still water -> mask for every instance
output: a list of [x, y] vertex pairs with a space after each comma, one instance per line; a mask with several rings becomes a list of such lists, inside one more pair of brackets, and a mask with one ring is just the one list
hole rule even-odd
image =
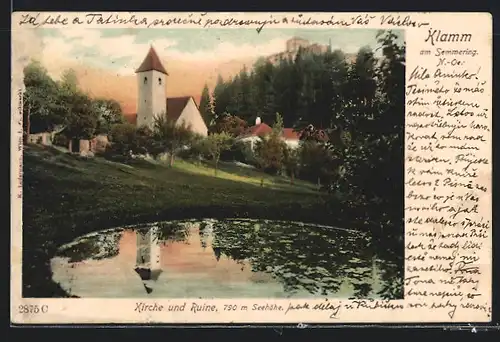
[[113, 229], [86, 235], [60, 248], [51, 261], [53, 280], [71, 295], [90, 298], [158, 297], [165, 298], [256, 298], [309, 298], [314, 297], [377, 298], [385, 283], [393, 280], [387, 278], [385, 269], [392, 267], [391, 263], [378, 257], [368, 236], [362, 233], [328, 227], [293, 222], [230, 219], [226, 220], [197, 220], [162, 222], [142, 226]]

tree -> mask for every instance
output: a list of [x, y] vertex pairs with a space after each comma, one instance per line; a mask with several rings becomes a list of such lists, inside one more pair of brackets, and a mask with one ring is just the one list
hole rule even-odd
[[376, 61], [372, 49], [368, 47], [362, 47], [358, 52], [354, 66], [355, 71], [357, 78], [356, 77], [355, 91], [360, 100], [366, 106], [370, 106], [374, 98], [377, 86], [375, 78], [375, 65]]
[[190, 125], [186, 125], [183, 121], [180, 126], [174, 121], [164, 115], [156, 116], [153, 127], [153, 135], [159, 149], [164, 152], [168, 152], [170, 157], [169, 160], [169, 166], [172, 167], [174, 162], [175, 156], [179, 149], [190, 143], [195, 135], [192, 131]]
[[280, 137], [283, 135], [283, 131], [284, 127], [283, 118], [280, 113], [277, 112], [276, 115], [275, 120], [272, 127], [273, 133], [275, 135], [279, 137]]
[[99, 109], [94, 100], [87, 94], [82, 91], [78, 88], [78, 81], [76, 73], [73, 69], [68, 69], [63, 72], [61, 79], [57, 84], [58, 92], [57, 96], [58, 104], [55, 110], [59, 113], [57, 115], [63, 119], [64, 133], [69, 139], [90, 139], [95, 135], [99, 120]]
[[239, 74], [239, 86], [240, 94], [238, 100], [240, 101], [239, 112], [235, 112], [237, 115], [248, 123], [251, 119], [255, 113], [254, 99], [253, 96], [254, 92], [251, 75], [250, 76], [247, 69], [245, 65], [241, 70]]
[[147, 126], [143, 126], [139, 127], [136, 127], [135, 138], [135, 144], [133, 145], [132, 152], [138, 154], [143, 154], [141, 155], [149, 154], [156, 158], [160, 152], [160, 149], [157, 142], [154, 138], [154, 134], [152, 130]]
[[329, 186], [338, 169], [338, 164], [340, 161], [336, 158], [327, 144], [311, 140], [308, 140], [301, 142], [300, 155], [300, 158], [301, 177], [308, 180], [317, 182], [319, 189], [322, 185]]
[[212, 98], [213, 100], [213, 104], [214, 120], [216, 120], [219, 116], [228, 111], [228, 106], [231, 100], [231, 95], [228, 89], [230, 85], [224, 81], [221, 75], [219, 75], [217, 81], [216, 85], [214, 89]]
[[222, 152], [230, 148], [232, 144], [232, 138], [229, 134], [225, 132], [219, 133], [213, 133], [208, 136], [204, 142], [204, 146], [207, 152], [211, 157], [214, 163], [214, 173], [217, 177], [218, 165]]
[[220, 133], [224, 132], [228, 134], [233, 137], [237, 137], [243, 133], [247, 127], [247, 122], [236, 116], [226, 113], [222, 113], [224, 114], [220, 115], [215, 123], [211, 128], [211, 131], [215, 133]]
[[300, 140], [303, 141], [310, 141], [320, 143], [327, 143], [329, 140], [329, 136], [326, 130], [318, 129], [316, 129], [313, 125], [309, 125], [303, 129], [300, 136]]
[[[404, 46], [399, 46], [394, 39], [398, 37], [389, 31], [384, 31], [379, 34], [379, 41], [383, 54], [379, 67], [375, 68], [372, 53], [367, 49], [361, 49], [350, 76], [351, 91], [344, 94], [344, 110], [339, 113], [339, 119], [350, 136], [349, 142], [345, 147], [343, 154], [345, 175], [341, 182], [337, 184], [336, 188], [350, 194], [359, 203], [378, 203], [382, 201], [386, 202], [388, 208], [395, 209], [393, 196], [402, 195], [402, 168], [392, 166], [394, 161], [402, 158], [404, 115]], [[375, 91], [368, 84], [375, 84]], [[383, 214], [379, 209], [378, 214]]]
[[255, 64], [254, 71], [255, 69], [253, 80], [255, 88], [254, 100], [256, 107], [257, 115], [264, 119], [271, 117], [276, 113], [276, 92], [273, 86], [275, 70], [273, 65], [269, 62]]
[[207, 126], [210, 126], [211, 123], [213, 118], [213, 110], [212, 101], [210, 95], [209, 89], [207, 84], [205, 84], [203, 89], [202, 92], [200, 102], [200, 112]]
[[47, 70], [37, 61], [33, 61], [24, 68], [24, 79], [25, 91], [23, 95], [23, 101], [24, 131], [27, 139], [29, 134], [47, 131], [52, 131], [58, 126], [64, 123], [64, 115], [60, 109], [58, 84], [49, 76]]
[[137, 134], [137, 130], [136, 126], [129, 123], [123, 123], [119, 124], [116, 124], [111, 127], [109, 136], [111, 145], [110, 150], [111, 153], [119, 155], [123, 157], [129, 158], [131, 154], [138, 150]]
[[[399, 266], [395, 272], [384, 274], [383, 278], [394, 277], [399, 278], [403, 277], [404, 197], [404, 171], [403, 167], [404, 151], [404, 131], [405, 45], [397, 42], [397, 36], [390, 31], [381, 31], [378, 36], [379, 48], [382, 52], [382, 56], [376, 64], [372, 60], [371, 53], [366, 49], [359, 51], [355, 65], [349, 71], [343, 91], [337, 100], [336, 119], [342, 127], [345, 135], [341, 152], [337, 154], [342, 160], [342, 173], [330, 186], [331, 191], [342, 194], [342, 207], [331, 208], [348, 220], [365, 223], [371, 233], [373, 242], [385, 247], [376, 252]], [[394, 291], [394, 289], [383, 289], [384, 295], [386, 291]], [[396, 290], [401, 291], [401, 285]]]
[[197, 136], [193, 140], [191, 144], [191, 147], [189, 151], [189, 157], [190, 157], [194, 158], [198, 165], [201, 165], [201, 161], [205, 158], [208, 153], [206, 141], [206, 138], [201, 136]]
[[64, 108], [67, 113], [66, 120], [65, 119], [66, 127], [64, 131], [68, 138], [75, 139], [91, 139], [95, 134], [98, 122], [98, 114], [95, 106], [90, 98], [85, 94], [79, 92], [67, 94], [65, 101]]
[[228, 83], [228, 86], [226, 90], [229, 96], [229, 100], [226, 109], [227, 112], [241, 114], [244, 110], [243, 111], [244, 102], [243, 104], [244, 96], [241, 81], [239, 74], [230, 79]]
[[155, 157], [158, 152], [158, 148], [154, 139], [152, 130], [148, 126], [136, 127], [135, 125], [128, 123], [119, 123], [111, 126], [109, 135], [111, 146], [109, 151], [113, 154], [119, 155], [128, 159], [134, 154], [151, 154]]
[[286, 146], [283, 151], [284, 152], [283, 156], [283, 160], [286, 172], [287, 172], [290, 177], [290, 182], [293, 186], [294, 185], [294, 181], [299, 169], [300, 157], [299, 151], [297, 148], [293, 148], [289, 147]]
[[78, 78], [75, 70], [70, 68], [71, 69], [66, 69], [62, 74], [60, 83], [61, 87], [66, 88], [72, 92], [77, 92], [78, 90], [79, 83], [78, 82]]
[[98, 117], [98, 122], [96, 130], [96, 134], [105, 134], [109, 133], [112, 126], [116, 124], [124, 123], [124, 119], [122, 110], [120, 104], [116, 100], [110, 99], [101, 99], [103, 98], [94, 100]]
[[284, 152], [286, 145], [282, 139], [283, 122], [280, 114], [276, 112], [276, 117], [272, 132], [268, 135], [260, 138], [256, 145], [255, 151], [257, 162], [261, 171], [275, 174], [281, 170], [283, 166]]

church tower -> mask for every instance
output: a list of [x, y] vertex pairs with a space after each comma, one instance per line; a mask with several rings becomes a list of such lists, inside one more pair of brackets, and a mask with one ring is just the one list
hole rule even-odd
[[137, 231], [136, 234], [137, 238], [136, 243], [136, 261], [135, 270], [140, 276], [143, 281], [153, 280], [157, 280], [162, 271], [161, 266], [161, 248], [159, 239], [158, 228], [154, 227], [146, 231]]
[[166, 105], [166, 79], [168, 74], [156, 52], [152, 46], [151, 46], [150, 50], [140, 66], [136, 71], [138, 85], [137, 110], [137, 121], [136, 123], [138, 127], [146, 125], [147, 126], [152, 127], [154, 122], [154, 117], [162, 114], [166, 115], [167, 106]]

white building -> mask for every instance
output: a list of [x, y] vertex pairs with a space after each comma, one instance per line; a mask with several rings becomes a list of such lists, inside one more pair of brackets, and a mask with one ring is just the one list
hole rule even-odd
[[144, 60], [136, 71], [138, 86], [138, 91], [136, 121], [136, 126], [145, 126], [152, 127], [155, 117], [165, 114], [167, 118], [173, 120], [179, 125], [183, 123], [191, 127], [192, 131], [203, 136], [208, 136], [208, 129], [204, 120], [194, 99], [190, 96], [167, 98], [167, 78], [168, 74], [156, 52], [152, 46]]
[[[260, 140], [260, 138], [270, 134], [272, 132], [272, 128], [268, 125], [264, 123], [262, 123], [260, 117], [257, 117], [255, 125], [250, 127], [242, 134], [237, 138], [238, 141], [250, 143], [252, 150], [255, 146], [256, 142]], [[293, 128], [284, 128], [282, 134], [282, 140], [291, 148], [298, 148], [300, 141], [300, 133], [295, 131]]]

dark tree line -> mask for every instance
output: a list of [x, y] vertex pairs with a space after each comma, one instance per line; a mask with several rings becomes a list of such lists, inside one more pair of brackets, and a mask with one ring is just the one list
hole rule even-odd
[[383, 240], [387, 248], [386, 252], [393, 255], [402, 265], [403, 246], [402, 239], [403, 234], [404, 190], [404, 128], [405, 106], [404, 97], [405, 79], [405, 46], [397, 43], [395, 34], [389, 31], [380, 33], [378, 37], [380, 48], [383, 56], [378, 63], [372, 63], [373, 55], [368, 51], [362, 51], [358, 56], [355, 64], [349, 71], [347, 91], [338, 99], [338, 110], [334, 111], [336, 124], [341, 128], [342, 136], [341, 143], [328, 147], [335, 151], [335, 156], [340, 162], [342, 172], [329, 183], [329, 191], [342, 193], [346, 200], [343, 207], [344, 215], [356, 222], [363, 222], [369, 224], [376, 240]]
[[[355, 221], [379, 226], [378, 234], [396, 240], [401, 239], [403, 222], [403, 154], [405, 63], [405, 45], [398, 42], [396, 35], [390, 31], [380, 31], [377, 37], [379, 46], [361, 48], [352, 62], [347, 60], [345, 54], [339, 50], [316, 54], [301, 49], [293, 59], [285, 59], [273, 64], [265, 60], [258, 61], [251, 70], [244, 69], [232, 79], [223, 80], [220, 76], [210, 99], [208, 89], [204, 90], [202, 102], [208, 104], [204, 113], [212, 124], [225, 127], [218, 122], [228, 122], [228, 115], [239, 117], [249, 125], [253, 125], [256, 117], [260, 116], [265, 123], [272, 124], [278, 112], [282, 115], [284, 127], [293, 127], [302, 132], [302, 141], [297, 160], [300, 177], [320, 183], [323, 188], [342, 197], [342, 215]], [[331, 210], [338, 213], [338, 206]]]
[[[233, 78], [226, 80], [219, 76], [211, 97], [207, 87], [203, 90], [200, 108], [209, 123], [215, 122], [222, 116], [227, 113], [237, 116], [253, 126], [256, 117], [260, 116], [265, 123], [272, 124], [277, 112], [281, 114], [284, 120], [284, 126], [302, 128], [311, 123], [316, 127], [327, 128], [334, 126], [332, 110], [337, 108], [339, 104], [337, 100], [339, 96], [349, 90], [348, 85], [348, 79], [351, 66], [344, 53], [340, 50], [330, 51], [319, 54], [300, 49], [294, 58], [284, 58], [275, 64], [265, 59], [258, 60], [250, 71], [245, 67]], [[370, 52], [367, 47], [358, 53], [359, 63], [365, 63], [361, 59]]]

